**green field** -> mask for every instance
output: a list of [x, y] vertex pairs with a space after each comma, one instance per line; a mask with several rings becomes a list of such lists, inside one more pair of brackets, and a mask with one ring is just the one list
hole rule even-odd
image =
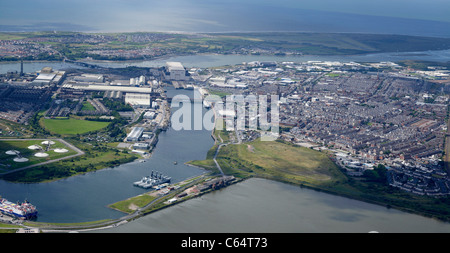
[[[65, 157], [76, 154], [76, 152], [57, 140], [52, 140], [56, 143], [51, 146], [49, 150], [44, 152], [50, 156], [41, 158], [40, 158], [33, 155], [37, 153], [42, 151], [28, 149], [29, 146], [34, 145], [38, 145], [45, 149], [45, 145], [40, 144], [44, 140], [22, 140], [18, 141], [14, 140], [2, 140], [0, 143], [0, 172], [4, 172], [12, 170], [47, 161]], [[27, 162], [19, 163], [14, 161], [15, 155], [9, 155], [4, 152], [10, 150], [15, 150], [19, 151], [21, 156], [30, 160]], [[66, 153], [57, 153], [53, 151], [53, 150], [59, 148], [64, 148], [70, 151]]]
[[95, 108], [90, 102], [86, 101], [87, 102], [83, 102], [83, 107], [82, 105], [81, 111], [93, 111], [97, 110]]
[[223, 147], [217, 158], [223, 170], [230, 171], [236, 170], [248, 172], [263, 177], [275, 179], [283, 179], [294, 183], [313, 184], [321, 184], [333, 182], [339, 180], [345, 180], [345, 176], [341, 173], [334, 163], [330, 160], [326, 154], [313, 150], [276, 141], [266, 142], [268, 141], [256, 141], [237, 145], [230, 145]]
[[41, 119], [41, 123], [43, 127], [49, 131], [54, 134], [67, 135], [71, 135], [82, 134], [93, 131], [96, 131], [106, 127], [111, 123], [107, 122], [100, 122], [94, 121], [82, 120], [71, 118], [67, 119]]
[[[239, 177], [256, 176], [289, 182], [297, 184], [316, 185], [325, 185], [334, 183], [340, 181], [346, 181], [346, 178], [329, 158], [325, 153], [301, 147], [278, 141], [273, 141], [269, 142], [263, 141], [255, 141], [238, 145], [232, 144], [222, 147], [217, 158], [217, 160], [225, 174], [232, 175]], [[192, 161], [189, 163], [195, 165], [209, 169], [213, 169], [214, 165], [212, 158], [216, 147], [212, 147], [214, 151], [209, 152], [206, 160], [198, 161]]]
[[158, 197], [151, 195], [148, 193], [134, 197], [130, 198], [126, 200], [117, 202], [113, 204], [109, 205], [109, 207], [126, 213], [133, 213], [137, 208], [141, 208], [147, 205], [152, 201]]
[[[23, 182], [27, 183], [48, 182], [75, 175], [98, 170], [110, 167], [118, 166], [118, 165], [131, 162], [138, 158], [137, 154], [126, 152], [122, 152], [114, 148], [110, 148], [104, 144], [94, 145], [80, 141], [75, 137], [65, 139], [86, 153], [83, 155], [58, 161], [52, 163], [10, 173], [2, 176], [2, 179], [12, 182]], [[50, 154], [53, 152], [46, 152]]]
[[228, 92], [219, 91], [210, 89], [208, 91], [209, 95], [216, 95], [222, 98], [226, 97], [227, 96], [232, 94]]

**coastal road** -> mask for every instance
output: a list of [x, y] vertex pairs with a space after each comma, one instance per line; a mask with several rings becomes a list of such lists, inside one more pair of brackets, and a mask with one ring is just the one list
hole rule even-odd
[[[154, 204], [159, 202], [162, 199], [167, 199], [172, 195], [174, 196], [193, 186], [197, 184], [205, 178], [203, 176], [194, 180], [174, 191], [169, 194], [171, 195], [164, 195], [157, 198], [153, 200], [145, 206], [136, 210], [134, 213], [126, 215], [120, 218], [113, 220], [106, 221], [101, 223], [97, 223], [89, 225], [69, 226], [59, 226], [51, 224], [45, 228], [41, 228], [42, 233], [60, 233], [81, 232], [85, 232], [97, 230], [108, 229], [116, 227], [125, 224], [130, 221], [145, 215], [143, 212]], [[33, 226], [23, 226], [26, 228], [33, 228]]]

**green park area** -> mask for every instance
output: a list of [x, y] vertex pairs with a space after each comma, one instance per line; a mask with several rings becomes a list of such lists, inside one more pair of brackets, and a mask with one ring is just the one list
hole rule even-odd
[[48, 161], [62, 158], [76, 154], [76, 152], [63, 143], [57, 140], [48, 140], [52, 143], [51, 145], [45, 144], [45, 140], [31, 140], [25, 140], [0, 140], [0, 173], [9, 171]]
[[[79, 156], [71, 157], [49, 163], [3, 175], [1, 178], [7, 181], [16, 182], [24, 182], [28, 183], [47, 182], [102, 169], [117, 166], [124, 163], [128, 163], [138, 158], [138, 155], [125, 151], [121, 151], [115, 148], [112, 148], [105, 144], [99, 144], [95, 145], [77, 140], [76, 136], [65, 140], [81, 150], [85, 153]], [[0, 142], [1, 146], [1, 155], [2, 163], [5, 163], [2, 158], [8, 158], [4, 151], [14, 148], [21, 152], [32, 161], [31, 151], [27, 150], [28, 145], [32, 145], [43, 141], [31, 141], [25, 140], [23, 141], [12, 141]], [[38, 160], [33, 160], [36, 163], [56, 159], [62, 157], [49, 150], [49, 156]], [[70, 152], [61, 155], [67, 156], [70, 154], [77, 154], [71, 150]], [[11, 170], [14, 168], [10, 167], [6, 170]], [[8, 143], [8, 145], [3, 144]]]
[[[296, 184], [319, 185], [334, 183], [338, 181], [346, 181], [346, 177], [342, 173], [330, 159], [327, 154], [306, 148], [278, 141], [271, 141], [269, 142], [257, 140], [252, 142], [239, 144], [230, 144], [222, 147], [217, 157], [218, 162], [225, 174], [240, 177], [257, 176], [276, 180], [285, 181]], [[216, 146], [209, 153], [206, 160], [200, 161], [190, 161], [191, 164], [210, 169], [214, 167], [214, 162], [212, 159]]]
[[153, 194], [149, 193], [145, 193], [119, 202], [109, 205], [110, 208], [114, 209], [130, 214], [137, 210], [138, 208], [142, 208], [147, 205], [152, 201], [156, 199], [157, 197]]
[[93, 111], [97, 110], [95, 108], [90, 102], [86, 101], [84, 102], [83, 102], [82, 106], [81, 111]]
[[95, 131], [102, 129], [108, 126], [111, 122], [105, 122], [84, 120], [80, 119], [71, 118], [51, 119], [41, 118], [40, 124], [47, 130], [53, 134], [66, 135], [72, 135], [88, 133], [88, 132]]

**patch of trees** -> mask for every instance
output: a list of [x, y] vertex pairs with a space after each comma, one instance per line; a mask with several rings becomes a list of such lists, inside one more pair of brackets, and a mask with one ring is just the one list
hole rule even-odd
[[133, 108], [128, 104], [126, 104], [118, 100], [116, 100], [108, 98], [104, 98], [102, 101], [102, 102], [105, 106], [106, 107], [112, 111], [133, 111]]
[[369, 181], [381, 183], [386, 183], [387, 185], [387, 174], [385, 166], [381, 164], [380, 164], [377, 166], [373, 168], [375, 169], [371, 170], [367, 170], [365, 171], [363, 176]]
[[109, 133], [109, 136], [113, 138], [118, 137], [125, 137], [126, 135], [126, 133], [123, 128], [127, 123], [127, 122], [125, 119], [121, 118], [117, 118], [113, 120], [111, 124], [109, 124], [105, 130]]

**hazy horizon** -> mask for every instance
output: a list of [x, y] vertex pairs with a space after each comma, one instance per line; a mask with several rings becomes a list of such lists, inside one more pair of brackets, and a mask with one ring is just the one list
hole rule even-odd
[[36, 1], [28, 0], [0, 1], [0, 31], [50, 31], [113, 32], [244, 32], [282, 31], [379, 33], [446, 37], [450, 37], [450, 2], [443, 0], [420, 1], [392, 0], [394, 1], [381, 0], [376, 2], [349, 0], [334, 1], [330, 0], [283, 0], [279, 1], [259, 0], [238, 1], [234, 0], [168, 0], [164, 1], [148, 0], [67, 0], [63, 1], [47, 0]]

